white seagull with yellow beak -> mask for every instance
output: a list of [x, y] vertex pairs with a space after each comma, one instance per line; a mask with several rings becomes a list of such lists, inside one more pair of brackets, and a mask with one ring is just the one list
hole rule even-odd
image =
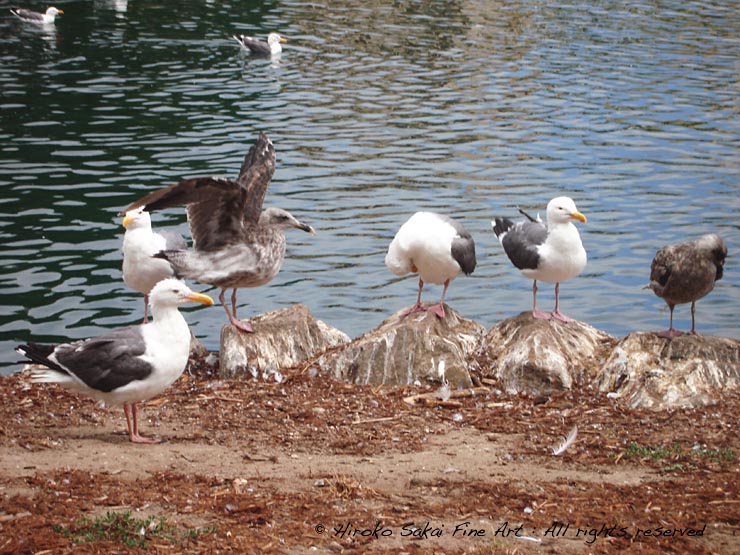
[[[511, 262], [527, 277], [533, 279], [533, 317], [541, 319], [548, 319], [552, 317], [567, 323], [573, 321], [559, 311], [559, 284], [576, 276], [582, 272], [587, 262], [587, 255], [573, 220], [585, 223], [588, 219], [577, 209], [573, 199], [562, 196], [549, 201], [547, 208], [547, 224], [525, 214], [529, 220], [515, 223], [508, 219], [497, 217], [492, 223], [493, 229]], [[555, 282], [555, 307], [552, 313], [539, 311], [536, 306], [537, 281]]]
[[37, 383], [56, 383], [75, 392], [86, 394], [109, 405], [123, 405], [130, 441], [136, 443], [157, 443], [161, 440], [143, 437], [139, 434], [137, 403], [147, 400], [161, 393], [179, 378], [185, 369], [189, 359], [191, 334], [187, 323], [177, 307], [187, 302], [196, 302], [212, 306], [213, 301], [209, 296], [191, 291], [183, 282], [175, 279], [166, 279], [157, 284], [150, 293], [153, 322], [144, 324], [116, 329], [98, 337], [55, 345], [44, 345], [32, 342], [17, 347], [16, 351], [36, 363], [47, 368], [32, 368], [31, 380]]

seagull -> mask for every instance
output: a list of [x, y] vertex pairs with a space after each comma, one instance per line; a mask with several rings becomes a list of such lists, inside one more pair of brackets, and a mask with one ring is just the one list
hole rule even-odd
[[271, 55], [281, 53], [282, 49], [281, 43], [287, 43], [287, 39], [272, 31], [268, 36], [266, 43], [255, 38], [243, 35], [233, 35], [233, 38], [241, 45], [243, 49], [249, 51], [254, 54], [263, 55]]
[[168, 261], [153, 257], [161, 251], [169, 249], [181, 249], [186, 247], [185, 240], [177, 234], [168, 232], [158, 233], [153, 232], [151, 225], [151, 217], [142, 207], [126, 212], [122, 225], [127, 229], [124, 235], [122, 250], [123, 254], [122, 274], [124, 282], [128, 287], [144, 294], [144, 318], [142, 322], [146, 323], [148, 318], [149, 293], [154, 286], [163, 279], [174, 277], [174, 272]]
[[[422, 311], [431, 311], [440, 318], [445, 318], [444, 300], [449, 284], [461, 271], [468, 276], [474, 271], [476, 264], [475, 246], [472, 238], [462, 225], [451, 218], [437, 213], [420, 211], [414, 214], [403, 224], [390, 244], [385, 259], [386, 266], [395, 274], [401, 276], [411, 272], [419, 274], [417, 302], [400, 316]], [[439, 303], [424, 307], [421, 303], [421, 293], [425, 282], [444, 286]]]
[[138, 403], [158, 395], [178, 379], [186, 367], [189, 356], [191, 336], [187, 323], [178, 310], [177, 306], [190, 301], [213, 305], [211, 297], [191, 291], [181, 280], [165, 279], [157, 284], [150, 293], [153, 322], [114, 330], [99, 337], [55, 345], [44, 345], [32, 342], [17, 347], [16, 351], [36, 363], [46, 367], [32, 370], [31, 380], [36, 383], [57, 383], [73, 391], [91, 396], [110, 405], [123, 405], [130, 441], [136, 443], [159, 443], [159, 439], [143, 437], [138, 432]]
[[[547, 207], [546, 224], [520, 210], [527, 217], [527, 221], [514, 222], [505, 218], [496, 217], [492, 223], [493, 230], [511, 261], [526, 277], [533, 279], [533, 317], [540, 319], [548, 319], [552, 317], [567, 323], [573, 320], [559, 311], [559, 288], [560, 282], [573, 278], [582, 272], [587, 262], [587, 255], [573, 220], [585, 223], [588, 219], [577, 209], [573, 199], [562, 196], [551, 200]], [[549, 313], [538, 310], [536, 306], [537, 281], [555, 282], [555, 310]]]
[[[295, 228], [316, 235], [314, 229], [298, 220], [287, 211], [273, 207], [262, 210], [264, 196], [275, 170], [275, 153], [273, 144], [265, 134], [260, 132], [258, 139], [246, 155], [237, 180], [214, 177], [195, 177], [153, 192], [125, 208], [125, 212], [138, 208], [151, 211], [185, 204], [193, 243], [193, 249], [162, 250], [155, 256], [170, 262], [177, 276], [222, 288], [219, 299], [227, 313], [230, 323], [242, 332], [253, 332], [252, 324], [238, 320], [236, 313], [236, 296], [238, 288], [262, 286], [272, 280], [279, 273], [285, 254], [286, 242], [284, 233], [286, 229]], [[226, 303], [225, 294], [230, 287], [232, 291], [230, 311]]]
[[22, 20], [39, 24], [51, 24], [55, 22], [55, 19], [58, 14], [64, 14], [63, 10], [53, 7], [49, 7], [45, 13], [41, 13], [26, 9], [20, 8], [11, 8], [9, 11]]
[[669, 329], [659, 333], [661, 337], [671, 338], [681, 336], [682, 332], [673, 328], [673, 313], [675, 305], [680, 304], [691, 303], [691, 316], [692, 320], [691, 335], [698, 335], [695, 326], [695, 305], [697, 300], [703, 297], [713, 290], [716, 281], [722, 278], [724, 265], [727, 254], [727, 247], [723, 239], [718, 234], [707, 234], [695, 240], [666, 246], [659, 250], [652, 261], [649, 288], [659, 297], [665, 299], [670, 311]]

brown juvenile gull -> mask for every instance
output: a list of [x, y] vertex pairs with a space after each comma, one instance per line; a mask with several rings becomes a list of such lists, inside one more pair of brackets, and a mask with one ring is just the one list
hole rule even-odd
[[254, 54], [265, 56], [282, 53], [282, 48], [281, 43], [287, 43], [287, 39], [274, 32], [272, 32], [268, 35], [267, 42], [261, 41], [255, 38], [243, 35], [233, 35], [233, 38], [241, 45], [243, 49]]
[[723, 239], [718, 234], [707, 234], [695, 240], [662, 247], [656, 254], [652, 262], [649, 288], [658, 296], [664, 299], [670, 311], [669, 329], [659, 333], [660, 336], [671, 338], [682, 335], [682, 332], [673, 328], [673, 313], [675, 305], [680, 304], [691, 303], [692, 335], [698, 335], [695, 328], [695, 302], [713, 290], [715, 282], [722, 278], [724, 264], [727, 254], [727, 248]]
[[[215, 177], [195, 177], [153, 192], [126, 208], [125, 212], [141, 207], [151, 211], [185, 204], [193, 243], [193, 249], [164, 250], [155, 255], [171, 264], [177, 276], [222, 288], [219, 298], [227, 313], [230, 323], [243, 332], [253, 332], [250, 322], [241, 322], [236, 315], [236, 292], [238, 288], [262, 286], [272, 280], [279, 273], [285, 254], [286, 242], [284, 233], [287, 228], [295, 228], [314, 234], [313, 228], [299, 221], [287, 211], [273, 207], [262, 210], [264, 196], [275, 170], [275, 152], [272, 141], [261, 131], [258, 139], [246, 155], [237, 180]], [[230, 311], [225, 300], [225, 293], [228, 288], [232, 288]]]
[[[397, 275], [404, 275], [410, 272], [418, 273], [419, 279], [417, 299], [416, 303], [402, 314], [403, 316], [420, 311], [431, 311], [440, 318], [445, 318], [444, 300], [449, 284], [462, 271], [468, 276], [474, 271], [476, 264], [475, 245], [471, 236], [460, 223], [447, 216], [431, 212], [422, 212], [414, 214], [402, 225], [389, 246], [385, 261], [386, 266]], [[421, 304], [421, 293], [425, 282], [444, 286], [441, 298], [438, 303], [425, 307]]]
[[153, 322], [114, 330], [94, 338], [55, 345], [44, 345], [32, 342], [17, 347], [16, 351], [46, 368], [32, 370], [31, 380], [38, 383], [57, 383], [68, 389], [91, 396], [110, 405], [123, 405], [130, 441], [136, 443], [156, 443], [160, 440], [139, 436], [137, 403], [158, 395], [178, 379], [185, 369], [189, 358], [191, 335], [187, 322], [177, 309], [178, 305], [191, 301], [210, 305], [214, 302], [206, 295], [193, 292], [179, 280], [167, 279], [158, 283], [150, 293]]
[[[573, 220], [586, 222], [586, 217], [578, 211], [574, 202], [571, 198], [563, 196], [551, 200], [547, 207], [547, 224], [529, 216], [527, 221], [514, 222], [508, 219], [497, 217], [492, 223], [493, 229], [511, 262], [527, 277], [533, 279], [533, 317], [541, 319], [549, 319], [553, 317], [567, 323], [573, 320], [559, 311], [559, 283], [579, 275], [587, 264], [587, 255]], [[552, 314], [538, 310], [536, 304], [537, 280], [555, 283], [555, 307]]]
[[144, 324], [148, 316], [149, 292], [160, 281], [167, 278], [174, 277], [174, 271], [168, 261], [153, 257], [162, 250], [186, 248], [186, 242], [180, 235], [170, 232], [157, 233], [152, 230], [150, 214], [141, 208], [137, 208], [126, 213], [122, 223], [126, 230], [124, 236], [122, 248], [123, 254], [122, 273], [124, 282], [128, 287], [144, 294]]
[[44, 14], [23, 8], [11, 8], [10, 11], [19, 18], [25, 21], [40, 24], [51, 24], [55, 22], [55, 19], [58, 14], [64, 14], [63, 10], [53, 7], [49, 7]]

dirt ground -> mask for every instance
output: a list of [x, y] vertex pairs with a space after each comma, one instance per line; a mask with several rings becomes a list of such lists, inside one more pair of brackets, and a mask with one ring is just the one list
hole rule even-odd
[[[281, 381], [220, 381], [201, 363], [163, 395], [142, 406], [141, 432], [166, 440], [157, 446], [128, 443], [123, 412], [47, 385], [30, 385], [23, 373], [0, 379], [0, 554], [206, 553], [533, 554], [641, 553], [720, 554], [740, 553], [740, 400], [730, 395], [712, 407], [658, 413], [628, 410], [598, 391], [580, 390], [543, 398], [503, 395], [492, 381], [483, 379], [472, 394], [456, 392], [447, 401], [435, 397], [435, 387], [361, 387], [332, 381], [306, 367], [287, 372]], [[575, 425], [579, 429], [574, 443], [558, 457], [551, 451]]]

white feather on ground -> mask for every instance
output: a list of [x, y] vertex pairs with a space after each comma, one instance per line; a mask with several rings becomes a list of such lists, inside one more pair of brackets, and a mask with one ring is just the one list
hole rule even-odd
[[578, 430], [575, 424], [568, 434], [568, 436], [562, 438], [562, 442], [556, 447], [552, 449], [553, 455], [558, 456], [567, 450], [574, 442], [577, 436]]

